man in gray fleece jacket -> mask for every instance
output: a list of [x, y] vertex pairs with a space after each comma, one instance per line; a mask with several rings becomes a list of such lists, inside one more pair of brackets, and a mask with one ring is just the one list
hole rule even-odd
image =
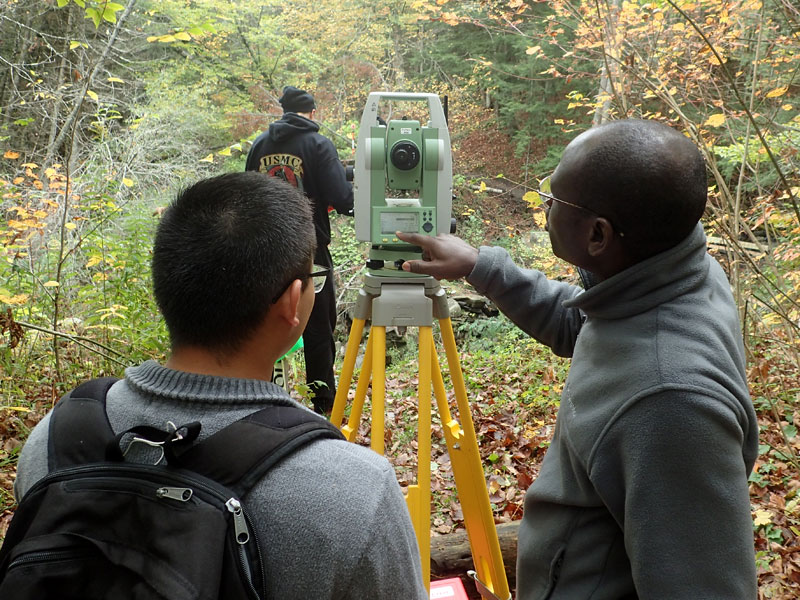
[[[235, 173], [200, 181], [180, 194], [163, 215], [156, 235], [152, 263], [155, 295], [171, 336], [171, 355], [164, 366], [152, 361], [125, 370], [125, 378], [112, 386], [107, 397], [108, 416], [115, 431], [123, 431], [139, 424], [165, 429], [168, 423], [202, 422], [201, 440], [231, 423], [266, 406], [295, 404], [282, 388], [271, 383], [272, 366], [300, 337], [314, 302], [315, 289], [326, 275], [311, 273], [316, 239], [309, 202], [294, 188], [274, 178], [251, 172]], [[260, 539], [269, 598], [291, 599], [428, 599], [422, 579], [419, 550], [404, 500], [391, 465], [373, 451], [345, 441], [325, 439], [304, 446], [273, 468], [244, 498]], [[32, 432], [20, 456], [15, 491], [18, 499], [47, 472], [49, 414]], [[144, 460], [139, 445], [132, 445], [127, 459]]]
[[560, 356], [572, 357], [553, 437], [538, 476], [528, 490], [518, 540], [517, 599], [607, 600], [625, 598], [753, 600], [757, 595], [748, 477], [757, 456], [758, 425], [746, 383], [744, 350], [737, 311], [724, 271], [707, 253], [705, 236], [699, 221], [706, 203], [707, 177], [701, 154], [687, 138], [663, 124], [625, 119], [585, 131], [567, 146], [559, 166], [540, 191], [554, 254], [583, 270], [587, 289], [549, 280], [540, 272], [517, 267], [502, 248], [474, 248], [452, 236], [401, 236], [424, 249], [423, 260], [406, 263], [405, 269], [448, 279], [464, 277], [517, 324]]

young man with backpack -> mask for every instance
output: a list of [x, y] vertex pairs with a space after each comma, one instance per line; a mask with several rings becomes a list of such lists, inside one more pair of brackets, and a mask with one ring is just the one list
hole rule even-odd
[[[139, 545], [143, 558], [123, 573], [138, 573], [96, 593], [88, 588], [106, 577], [105, 568], [75, 575], [78, 594], [70, 596], [61, 582], [61, 594], [37, 597], [127, 598], [202, 598], [363, 599], [428, 598], [422, 580], [419, 552], [402, 493], [386, 458], [327, 433], [311, 441], [291, 434], [289, 444], [296, 447], [264, 474], [260, 463], [274, 459], [254, 460], [251, 448], [298, 423], [309, 431], [331, 427], [324, 418], [299, 405], [270, 380], [274, 362], [296, 342], [304, 328], [325, 272], [312, 273], [315, 239], [308, 200], [286, 183], [255, 173], [233, 173], [200, 181], [182, 192], [163, 215], [156, 234], [152, 262], [154, 294], [170, 333], [171, 353], [164, 366], [152, 360], [126, 370], [125, 376], [105, 391], [106, 423], [119, 437], [98, 443], [94, 431], [83, 432], [70, 453], [87, 455], [95, 445], [116, 461], [99, 465], [109, 478], [82, 479], [83, 469], [74, 467], [44, 491], [62, 495], [64, 505], [82, 497], [91, 513], [124, 484], [128, 499], [124, 505], [108, 509], [107, 539], [91, 542], [114, 563], [122, 563], [131, 552], [121, 547], [122, 539]], [[72, 428], [79, 430], [92, 409], [86, 401], [67, 424], [58, 416], [85, 394], [76, 390], [77, 399], [61, 400], [31, 433], [19, 459], [15, 491], [21, 504], [14, 521], [32, 500], [48, 507], [42, 486], [54, 476], [44, 477], [64, 462], [56, 452]], [[244, 578], [254, 589], [241, 596], [229, 592], [228, 573], [236, 559], [207, 565], [209, 552], [222, 553], [221, 545], [200, 535], [228, 510], [232, 514], [233, 554], [247, 564]], [[146, 478], [173, 474], [189, 455], [198, 467], [216, 464], [206, 479], [147, 487]], [[3, 586], [13, 568], [30, 570], [36, 551], [8, 560], [11, 548], [3, 547], [0, 559], [0, 597], [20, 599], [16, 588], [6, 597]], [[212, 509], [210, 480], [226, 479], [229, 464], [239, 472], [227, 486], [242, 493]], [[65, 537], [81, 537], [80, 510], [54, 524]], [[193, 535], [192, 543], [173, 543], [172, 555], [155, 559], [155, 549]], [[22, 571], [19, 581], [54, 575], [53, 569]], [[137, 479], [112, 480], [112, 472], [136, 468]], [[172, 516], [153, 522], [148, 513], [168, 507]], [[29, 524], [32, 529], [50, 517], [43, 508]], [[253, 536], [260, 541], [260, 551], [248, 560], [244, 548], [251, 553]], [[20, 537], [13, 522], [5, 544]], [[275, 413], [250, 429], [266, 408]], [[192, 594], [193, 578], [209, 582]], [[154, 441], [153, 431], [169, 432], [165, 439]], [[169, 466], [153, 467], [165, 457]], [[183, 444], [196, 435], [197, 444]], [[177, 565], [187, 568], [173, 576]], [[159, 572], [168, 574], [152, 584]], [[48, 510], [61, 511], [58, 503]]]
[[[332, 271], [333, 263], [328, 247], [332, 238], [328, 210], [334, 209], [341, 214], [353, 215], [353, 190], [333, 144], [329, 139], [319, 133], [319, 125], [313, 120], [316, 115], [316, 102], [310, 93], [292, 86], [286, 86], [279, 101], [284, 111], [283, 116], [269, 126], [268, 130], [256, 138], [247, 156], [246, 171], [257, 171], [283, 179], [303, 191], [312, 202], [317, 248], [314, 260], [316, 264]], [[335, 347], [333, 335], [337, 318], [333, 277], [329, 277], [324, 287], [317, 295], [315, 305], [303, 335], [307, 382], [313, 394], [312, 401], [316, 412], [326, 414], [331, 411], [336, 390], [333, 370]]]

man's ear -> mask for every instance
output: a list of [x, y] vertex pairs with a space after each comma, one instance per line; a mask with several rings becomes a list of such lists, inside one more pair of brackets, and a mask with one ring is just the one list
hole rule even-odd
[[292, 327], [298, 326], [300, 322], [298, 309], [303, 290], [302, 289], [303, 282], [299, 279], [295, 279], [273, 305], [273, 309], [277, 317], [286, 321]]
[[609, 221], [603, 217], [594, 218], [591, 226], [589, 244], [587, 249], [590, 256], [595, 257], [599, 257], [607, 253], [610, 249], [615, 237], [613, 227]]

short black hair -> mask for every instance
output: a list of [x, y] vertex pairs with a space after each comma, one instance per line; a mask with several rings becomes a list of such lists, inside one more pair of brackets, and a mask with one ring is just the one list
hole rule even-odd
[[641, 259], [670, 248], [688, 236], [703, 215], [707, 199], [707, 174], [704, 158], [694, 143], [675, 129], [655, 121], [629, 119], [610, 122], [592, 130], [598, 139], [581, 157], [581, 171], [577, 182], [570, 182], [579, 187], [581, 197], [587, 199], [586, 207], [606, 217], [625, 234], [624, 243], [631, 253]]
[[308, 275], [316, 244], [311, 207], [307, 198], [293, 187], [279, 180], [257, 172], [242, 172], [222, 175], [202, 180], [183, 190], [164, 212], [156, 233], [152, 261], [152, 273], [155, 298], [168, 328], [172, 347], [197, 346], [218, 352], [236, 351], [250, 336], [266, 315], [275, 297], [280, 295], [292, 280]]

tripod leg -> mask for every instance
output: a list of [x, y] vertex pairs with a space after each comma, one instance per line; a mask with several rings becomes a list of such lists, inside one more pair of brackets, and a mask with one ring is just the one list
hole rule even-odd
[[364, 356], [351, 412], [348, 422], [341, 430], [348, 441], [354, 442], [360, 424], [364, 403], [372, 372], [372, 358], [373, 338], [370, 332]]
[[417, 472], [417, 483], [409, 486], [406, 500], [415, 530], [419, 548], [424, 582], [429, 588], [430, 576], [430, 518], [431, 496], [431, 371], [433, 351], [433, 341], [432, 328], [428, 326], [419, 327], [418, 429]]
[[447, 357], [451, 380], [453, 385], [462, 426], [451, 417], [437, 356], [433, 353], [432, 360], [435, 375], [434, 384], [440, 416], [451, 462], [452, 468], [479, 583], [478, 588], [484, 587], [487, 594], [491, 593], [495, 598], [510, 599], [510, 595], [497, 533], [493, 517], [477, 442], [450, 318], [439, 319]]
[[340, 427], [343, 417], [348, 394], [350, 386], [353, 376], [354, 368], [363, 331], [365, 320], [356, 318], [352, 321], [351, 329], [346, 347], [342, 370], [340, 376], [331, 417], [331, 422], [338, 427]]
[[386, 327], [373, 325], [370, 330], [370, 341], [373, 345], [372, 354], [372, 399], [371, 412], [372, 410], [370, 441], [372, 450], [383, 456], [385, 449], [385, 441], [384, 437], [385, 425], [385, 401]]

